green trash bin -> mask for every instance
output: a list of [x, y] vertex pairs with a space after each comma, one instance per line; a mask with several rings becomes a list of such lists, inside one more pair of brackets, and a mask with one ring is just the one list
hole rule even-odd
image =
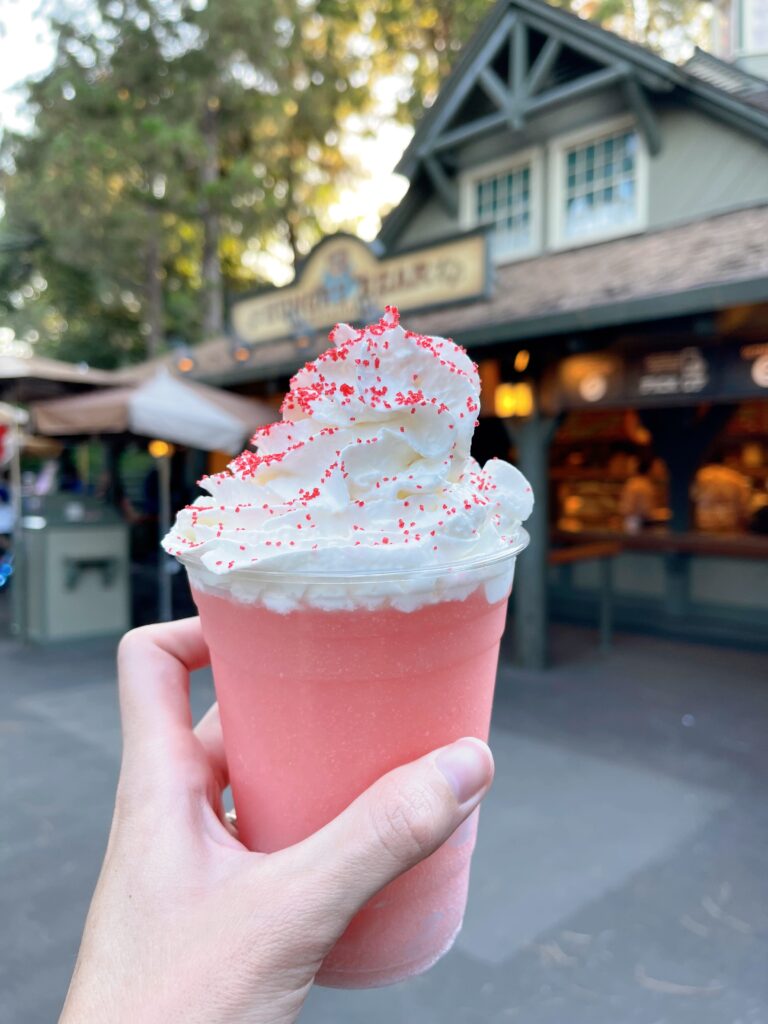
[[113, 508], [93, 498], [63, 494], [27, 500], [21, 523], [22, 559], [17, 578], [21, 584], [19, 597], [21, 605], [20, 626], [25, 639], [36, 644], [103, 636], [116, 636], [126, 631], [130, 623], [129, 574], [129, 529]]

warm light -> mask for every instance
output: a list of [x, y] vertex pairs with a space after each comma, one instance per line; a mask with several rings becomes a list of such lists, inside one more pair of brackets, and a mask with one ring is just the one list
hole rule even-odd
[[514, 369], [519, 373], [524, 372], [528, 367], [530, 359], [530, 353], [524, 349], [517, 352], [514, 361]]
[[533, 410], [533, 393], [530, 385], [526, 383], [504, 383], [498, 385], [494, 392], [494, 408], [496, 415], [503, 418], [512, 417], [522, 417], [529, 416]]
[[188, 356], [182, 356], [177, 363], [177, 369], [182, 373], [190, 373], [194, 368], [194, 360]]
[[306, 349], [311, 346], [312, 340], [309, 335], [304, 334], [297, 338], [297, 347], [301, 349]]
[[750, 469], [760, 469], [763, 464], [763, 450], [761, 445], [757, 442], [750, 442], [743, 445], [742, 450], [742, 462], [744, 466]]
[[234, 360], [241, 363], [247, 362], [250, 357], [251, 353], [249, 348], [245, 346], [239, 346], [234, 350], [233, 355]]
[[174, 452], [173, 445], [165, 441], [158, 439], [154, 439], [149, 442], [148, 447], [149, 454], [155, 459], [159, 459], [171, 456]]

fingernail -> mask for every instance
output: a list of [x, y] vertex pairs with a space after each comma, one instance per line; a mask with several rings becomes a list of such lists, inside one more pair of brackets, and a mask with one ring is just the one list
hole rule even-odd
[[474, 797], [489, 783], [492, 773], [493, 763], [489, 748], [479, 740], [472, 738], [464, 738], [441, 751], [436, 758], [436, 765], [449, 783], [458, 803], [462, 804]]

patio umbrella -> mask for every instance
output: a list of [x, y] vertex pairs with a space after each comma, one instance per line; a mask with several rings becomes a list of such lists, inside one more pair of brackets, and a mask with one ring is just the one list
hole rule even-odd
[[275, 411], [264, 403], [191, 381], [175, 378], [165, 370], [136, 388], [114, 388], [32, 404], [32, 413], [38, 432], [51, 436], [72, 436], [131, 433], [209, 451], [239, 452], [257, 428], [275, 420]]
[[16, 401], [31, 401], [68, 391], [107, 386], [117, 381], [114, 372], [90, 368], [87, 364], [74, 364], [41, 356], [14, 353], [0, 352], [0, 398], [11, 398]]
[[[86, 395], [77, 395], [33, 404], [32, 413], [38, 433], [61, 436], [131, 433], [203, 450], [235, 453], [241, 450], [256, 429], [276, 419], [275, 409], [263, 403], [188, 380], [180, 380], [163, 369], [148, 381], [135, 388], [113, 388]], [[160, 506], [160, 529], [165, 534], [170, 527], [170, 460], [167, 453], [157, 458]], [[161, 558], [159, 579], [161, 618], [171, 618], [170, 598], [171, 592], [168, 564]]]

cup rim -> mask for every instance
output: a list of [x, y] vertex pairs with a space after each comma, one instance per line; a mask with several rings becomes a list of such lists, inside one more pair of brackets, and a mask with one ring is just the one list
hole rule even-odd
[[519, 527], [515, 542], [507, 547], [475, 557], [431, 565], [392, 570], [368, 570], [357, 572], [324, 570], [251, 568], [236, 569], [217, 577], [198, 562], [186, 555], [176, 556], [192, 576], [201, 571], [207, 574], [210, 580], [205, 586], [210, 586], [213, 578], [220, 587], [226, 589], [230, 583], [242, 579], [260, 582], [288, 583], [298, 581], [314, 584], [347, 584], [373, 582], [407, 583], [416, 580], [473, 572], [498, 565], [514, 559], [528, 546], [531, 537], [524, 528]]

